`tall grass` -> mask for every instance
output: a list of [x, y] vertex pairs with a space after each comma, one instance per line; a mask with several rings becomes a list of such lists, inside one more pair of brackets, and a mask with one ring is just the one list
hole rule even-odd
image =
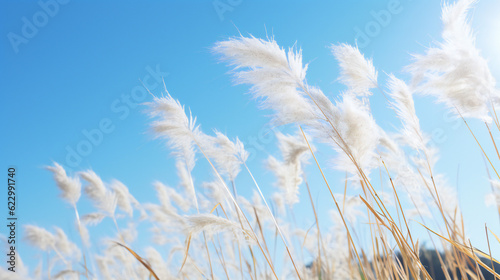
[[[475, 46], [467, 14], [475, 0], [461, 0], [443, 6], [442, 17], [444, 25], [442, 40], [422, 54], [415, 55], [407, 70], [412, 78], [407, 82], [391, 74], [380, 76], [372, 61], [364, 56], [357, 47], [345, 44], [332, 45], [331, 50], [340, 67], [339, 81], [347, 88], [333, 101], [306, 79], [307, 65], [302, 62], [302, 50], [296, 48], [284, 49], [271, 38], [262, 39], [240, 36], [216, 43], [212, 51], [231, 67], [235, 82], [250, 85], [250, 93], [264, 109], [271, 109], [271, 125], [288, 127], [296, 132], [288, 134], [277, 132], [279, 154], [268, 158], [265, 165], [276, 177], [276, 193], [268, 198], [262, 193], [260, 178], [246, 164], [248, 153], [240, 139], [230, 139], [221, 132], [205, 133], [191, 114], [166, 91], [147, 104], [154, 135], [165, 140], [175, 159], [180, 184], [175, 189], [158, 182], [154, 184], [158, 201], [154, 203], [139, 203], [124, 184], [116, 180], [105, 182], [91, 169], [70, 176], [57, 162], [46, 168], [51, 172], [64, 200], [73, 208], [80, 241], [72, 241], [57, 227], [53, 232], [31, 225], [24, 227], [26, 241], [47, 255], [29, 276], [21, 266], [18, 275], [1, 270], [0, 276], [23, 279], [208, 279], [435, 279], [440, 275], [446, 279], [500, 279], [491, 251], [500, 240], [496, 234], [485, 228], [488, 248], [477, 248], [468, 240], [455, 190], [446, 183], [445, 176], [436, 172], [437, 149], [429, 143], [429, 136], [422, 130], [414, 105], [413, 94], [432, 95], [463, 121], [486, 159], [491, 175], [492, 194], [488, 201], [496, 203], [499, 210], [500, 177], [492, 159], [500, 158], [494, 137], [500, 132], [500, 123], [495, 112], [500, 96], [487, 64]], [[385, 95], [388, 107], [400, 120], [398, 132], [386, 132], [378, 125], [371, 112], [370, 97], [373, 93]], [[294, 220], [294, 205], [299, 204], [300, 193], [307, 190], [308, 202], [313, 214], [311, 227], [301, 229]], [[467, 119], [479, 119], [484, 122], [496, 152], [488, 154], [467, 123]], [[99, 244], [90, 244], [89, 228], [104, 221], [111, 221], [116, 231]], [[311, 189], [325, 188], [330, 196], [331, 221], [319, 214]], [[331, 165], [317, 157], [318, 152], [333, 149], [333, 168], [346, 174], [343, 185], [327, 180]], [[207, 161], [215, 180], [199, 184], [194, 182], [193, 173], [197, 161]], [[255, 193], [251, 199], [239, 195], [235, 179], [241, 172], [245, 173]], [[93, 213], [81, 215], [77, 207], [82, 190], [95, 209]], [[138, 228], [151, 230], [151, 240], [138, 236]], [[135, 248], [136, 239], [152, 244], [145, 248]], [[310, 184], [307, 176], [319, 176], [321, 183]], [[432, 240], [431, 246], [422, 247], [421, 240]], [[429, 266], [429, 254], [439, 266]], [[307, 163], [317, 172], [305, 172]], [[381, 181], [374, 179], [377, 170]]]

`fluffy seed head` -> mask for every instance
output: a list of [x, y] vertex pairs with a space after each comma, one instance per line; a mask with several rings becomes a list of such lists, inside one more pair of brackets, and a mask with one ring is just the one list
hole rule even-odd
[[187, 222], [186, 232], [192, 234], [196, 234], [204, 231], [208, 236], [212, 236], [218, 233], [223, 232], [232, 232], [236, 234], [244, 233], [246, 234], [247, 230], [243, 229], [240, 224], [231, 221], [227, 219], [210, 214], [197, 214], [199, 215], [186, 216], [185, 218]]
[[156, 120], [152, 123], [152, 127], [157, 137], [163, 138], [167, 139], [167, 143], [175, 156], [184, 161], [189, 171], [191, 171], [195, 164], [195, 144], [194, 140], [200, 131], [198, 126], [196, 124], [196, 118], [192, 116], [190, 111], [189, 118], [186, 114], [184, 108], [179, 101], [174, 99], [167, 93], [167, 95], [161, 98], [155, 97], [153, 102], [147, 103], [150, 109], [150, 116]]
[[340, 170], [346, 171], [355, 176], [360, 175], [356, 165], [360, 167], [366, 175], [368, 174], [376, 162], [375, 157], [375, 150], [379, 142], [380, 134], [380, 127], [376, 123], [371, 114], [368, 105], [364, 103], [352, 94], [342, 94], [342, 100], [337, 102], [329, 123], [321, 122], [313, 123], [310, 128], [312, 134], [321, 141], [330, 144], [339, 153], [335, 160], [335, 166]]
[[292, 205], [299, 202], [299, 186], [302, 182], [302, 172], [303, 174], [302, 165], [307, 162], [309, 148], [302, 135], [292, 136], [294, 135], [285, 135], [277, 131], [276, 135], [279, 142], [279, 147], [284, 161], [280, 161], [271, 155], [267, 161], [267, 166], [275, 175], [278, 179], [276, 184], [284, 196], [285, 202], [288, 205]]
[[84, 188], [85, 193], [92, 202], [95, 207], [100, 210], [104, 212], [109, 216], [113, 216], [116, 208], [117, 202], [116, 194], [112, 191], [107, 188], [99, 176], [91, 170], [79, 173], [81, 178], [88, 182], [88, 183]]
[[53, 250], [56, 242], [54, 235], [49, 232], [43, 228], [32, 225], [26, 225], [24, 228], [25, 231], [24, 236], [28, 243], [33, 246], [43, 251]]
[[75, 206], [79, 199], [81, 195], [81, 183], [78, 177], [71, 177], [67, 176], [66, 172], [62, 166], [55, 162], [54, 161], [54, 166], [47, 166], [46, 169], [52, 172], [55, 181], [58, 187], [61, 191], [61, 197], [67, 202]]
[[263, 40], [252, 37], [245, 37], [241, 36], [217, 43], [213, 49], [217, 53], [221, 55], [223, 60], [229, 61], [230, 65], [234, 66], [234, 75], [237, 83], [249, 84], [252, 85], [251, 92], [254, 97], [260, 100], [261, 107], [265, 109], [271, 109], [275, 111], [272, 122], [277, 125], [304, 121], [310, 119], [314, 116], [314, 111], [312, 105], [303, 91], [307, 65], [302, 65], [302, 54], [300, 50], [289, 49], [288, 53], [283, 49], [278, 46], [274, 39]]
[[207, 135], [203, 135], [201, 144], [205, 153], [206, 153], [208, 157], [213, 159], [216, 165], [218, 170], [222, 176], [226, 176], [231, 181], [235, 179], [241, 169], [241, 165], [245, 163], [249, 155], [245, 149], [243, 144], [237, 137], [233, 143], [226, 135], [218, 131], [215, 131], [216, 136], [214, 137]]
[[414, 104], [412, 92], [405, 82], [395, 77], [394, 75], [390, 74], [389, 77], [389, 83], [390, 95], [394, 100], [390, 104], [396, 112], [403, 125], [401, 133], [404, 142], [412, 148], [418, 150], [425, 150], [427, 139], [421, 130], [419, 120], [416, 114]]
[[468, 12], [476, 0], [461, 0], [452, 4], [444, 3], [442, 11], [442, 20], [444, 24], [444, 29], [442, 35], [443, 41], [436, 46], [429, 48], [424, 55], [414, 55], [415, 62], [407, 68], [413, 76], [413, 85], [424, 94], [436, 96], [438, 102], [444, 103], [451, 111], [466, 117], [478, 118], [484, 121], [490, 121], [491, 117], [488, 113], [492, 111], [492, 104], [497, 105], [500, 99], [499, 93], [495, 86], [495, 81], [490, 72], [487, 62], [480, 54], [479, 50], [475, 46], [475, 37], [472, 32], [467, 16]]
[[338, 45], [333, 45], [331, 48], [333, 54], [338, 61], [341, 69], [339, 80], [348, 87], [350, 91], [359, 96], [366, 96], [371, 95], [369, 89], [377, 87], [377, 77], [378, 73], [374, 67], [371, 59], [367, 59], [362, 55], [357, 46], [356, 47], [346, 44], [340, 44]]
[[133, 213], [133, 205], [139, 205], [138, 201], [131, 195], [127, 187], [121, 182], [117, 180], [113, 180], [110, 185], [111, 190], [112, 189], [116, 196], [117, 202], [117, 206], [131, 217], [132, 217]]

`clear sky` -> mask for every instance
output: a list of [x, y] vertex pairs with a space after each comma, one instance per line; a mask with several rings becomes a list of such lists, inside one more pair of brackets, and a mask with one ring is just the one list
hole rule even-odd
[[[273, 136], [259, 137], [265, 129], [268, 119], [246, 93], [247, 86], [234, 86], [225, 66], [209, 50], [216, 42], [241, 33], [262, 37], [273, 35], [280, 46], [289, 47], [295, 44], [303, 49], [304, 62], [309, 62], [308, 83], [321, 87], [332, 99], [344, 88], [337, 83], [338, 67], [328, 48], [330, 44], [343, 42], [354, 44], [356, 37], [362, 52], [373, 59], [381, 84], [385, 84], [386, 72], [409, 78], [401, 69], [410, 62], [411, 53], [422, 53], [431, 42], [441, 37], [440, 1], [433, 0], [335, 1], [251, 1], [247, 0], [187, 1], [58, 1], [56, 6], [43, 6], [47, 1], [2, 1], [0, 11], [0, 91], [2, 98], [0, 152], [1, 167], [6, 177], [7, 166], [16, 166], [18, 179], [17, 208], [19, 224], [34, 224], [48, 228], [55, 224], [64, 229], [72, 239], [77, 240], [71, 209], [58, 198], [58, 191], [50, 173], [42, 168], [56, 161], [73, 171], [92, 169], [106, 181], [115, 178], [125, 183], [140, 202], [156, 201], [152, 181], [159, 180], [171, 185], [177, 185], [174, 163], [163, 143], [154, 139], [148, 131], [149, 121], [140, 103], [150, 101], [152, 97], [144, 92], [140, 80], [147, 84], [153, 93], [160, 94], [161, 75], [172, 95], [190, 108], [206, 132], [216, 128], [232, 137], [239, 136], [254, 152], [249, 164], [269, 195], [272, 191], [273, 176], [262, 168], [263, 160], [270, 154], [277, 156]], [[484, 223], [500, 234], [498, 215], [494, 209], [484, 207], [484, 196], [490, 190], [482, 157], [477, 146], [463, 124], [448, 117], [442, 106], [434, 105], [431, 98], [417, 97], [417, 113], [426, 132], [436, 135], [436, 143], [441, 149], [441, 160], [437, 166], [439, 172], [446, 174], [451, 185], [457, 185], [467, 230], [474, 245], [485, 250]], [[494, 76], [500, 81], [500, 3], [496, 0], [480, 0], [473, 12], [478, 47], [489, 61]], [[383, 128], [394, 131], [398, 123], [379, 91], [371, 99], [374, 116]], [[476, 122], [472, 122], [482, 142], [492, 152], [484, 126]], [[200, 158], [200, 167], [194, 174], [197, 183], [210, 179]], [[314, 197], [325, 196], [329, 193], [319, 179], [312, 189]], [[240, 193], [251, 195], [251, 186], [243, 175]], [[311, 219], [307, 197], [303, 195], [304, 219]], [[20, 252], [29, 264], [31, 251], [21, 243]], [[88, 146], [87, 135], [95, 134], [97, 129], [103, 135]], [[333, 182], [340, 186], [343, 176], [330, 170]], [[80, 212], [90, 212], [88, 202], [81, 201]], [[1, 218], [6, 216], [6, 198], [1, 200], [2, 205]], [[319, 207], [330, 208], [329, 201], [320, 201]], [[379, 18], [382, 10], [391, 18]], [[5, 186], [0, 197], [5, 198]]]

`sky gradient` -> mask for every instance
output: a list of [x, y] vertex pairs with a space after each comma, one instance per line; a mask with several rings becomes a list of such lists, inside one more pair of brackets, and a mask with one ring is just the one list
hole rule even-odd
[[[252, 152], [249, 164], [268, 195], [273, 192], [274, 177], [261, 166], [269, 154], [277, 156], [274, 136], [269, 134], [267, 112], [258, 110], [257, 103], [246, 94], [248, 86], [234, 86], [227, 66], [219, 62], [210, 49], [217, 41], [241, 34], [264, 38], [273, 36], [280, 46], [287, 48], [295, 45], [303, 50], [303, 61], [309, 63], [307, 78], [309, 84], [318, 86], [333, 99], [345, 88], [336, 82], [339, 70], [328, 46], [339, 43], [358, 44], [362, 52], [373, 59], [381, 84], [385, 86], [386, 72], [408, 79], [402, 68], [410, 63], [412, 53], [421, 53], [435, 40], [441, 38], [440, 1], [431, 0], [337, 1], [149, 1], [3, 1], [0, 19], [0, 61], [1, 91], [3, 107], [0, 113], [3, 133], [0, 142], [0, 161], [6, 175], [8, 165], [16, 166], [18, 181], [18, 216], [20, 224], [35, 224], [49, 229], [54, 225], [63, 228], [71, 239], [77, 240], [70, 207], [57, 198], [59, 192], [49, 172], [43, 168], [54, 160], [73, 172], [91, 168], [106, 181], [115, 178], [123, 182], [140, 202], [156, 201], [152, 182], [158, 180], [173, 186], [177, 184], [174, 160], [162, 141], [155, 139], [149, 131], [149, 120], [142, 103], [151, 101], [151, 95], [144, 90], [143, 83], [154, 95], [162, 95], [162, 76], [171, 95], [192, 110], [205, 132], [217, 129], [232, 138], [238, 136]], [[466, 227], [473, 244], [485, 251], [484, 223], [500, 234], [498, 215], [493, 207], [484, 206], [484, 196], [490, 191], [484, 162], [477, 146], [462, 122], [452, 118], [441, 105], [434, 104], [432, 98], [417, 96], [416, 107], [422, 126], [440, 149], [441, 159], [436, 168], [447, 177], [449, 183], [458, 189]], [[493, 0], [481, 0], [474, 9], [472, 25], [477, 35], [477, 45], [489, 62], [493, 75], [500, 81], [500, 2]], [[393, 131], [400, 125], [380, 92], [374, 91], [371, 101], [374, 117], [382, 128]], [[309, 167], [314, 197], [325, 197], [328, 193], [313, 166]], [[198, 183], [211, 179], [207, 164], [201, 158], [193, 176]], [[486, 130], [480, 122], [472, 121], [472, 125], [488, 151], [493, 152]], [[307, 202], [307, 192], [302, 190], [299, 219], [311, 221], [310, 206]], [[37, 255], [22, 242], [18, 251], [28, 264], [35, 263]], [[242, 174], [238, 191], [245, 196], [252, 196], [252, 186]], [[330, 180], [342, 188], [343, 175], [329, 169]], [[90, 211], [90, 204], [82, 199], [78, 209], [84, 214]], [[331, 201], [319, 199], [319, 208], [331, 208]], [[328, 153], [320, 154], [324, 165], [328, 165]], [[492, 159], [498, 167], [498, 159]], [[102, 231], [114, 229], [102, 227]]]

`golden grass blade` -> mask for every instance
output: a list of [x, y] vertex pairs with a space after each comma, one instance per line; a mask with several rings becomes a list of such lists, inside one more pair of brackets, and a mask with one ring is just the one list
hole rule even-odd
[[367, 275], [364, 270], [363, 266], [360, 264], [362, 263], [358, 253], [355, 245], [353, 241], [348, 227], [341, 210], [334, 196], [329, 184], [315, 155], [304, 132], [303, 131], [302, 127], [299, 126], [299, 127], [304, 138], [313, 157], [327, 186], [338, 211], [345, 227], [347, 232], [348, 240], [353, 247], [355, 253], [360, 265], [363, 275]]
[[[474, 258], [475, 264], [475, 268], [477, 272], [475, 273], [483, 280], [485, 280], [479, 267], [478, 263]], [[470, 249], [473, 255], [475, 254], [474, 249], [471, 243], [469, 239], [469, 241]]]
[[492, 231], [490, 230], [492, 229], [488, 229], [496, 239], [500, 244], [500, 238]]
[[[274, 269], [274, 267], [271, 261], [266, 254], [262, 246], [258, 240], [257, 236], [252, 227], [248, 219], [237, 202], [235, 197], [231, 193], [224, 180], [216, 168], [199, 143], [195, 141], [198, 148], [208, 162], [214, 172], [224, 187], [229, 197], [232, 201], [237, 209], [235, 211], [240, 211], [244, 219], [250, 227], [251, 231], [255, 238], [255, 240], [258, 246], [271, 269], [276, 279], [279, 279]], [[287, 249], [287, 251], [289, 254], [290, 258], [292, 257]], [[249, 170], [245, 163], [245, 167], [247, 168], [248, 172]], [[253, 175], [249, 172], [252, 177], [253, 179]], [[270, 215], [273, 217], [275, 216]], [[293, 263], [293, 258], [292, 261]]]
[[[470, 248], [464, 245], [458, 243], [443, 236], [432, 230], [426, 226], [421, 223], [417, 221], [417, 222], [428, 230], [441, 238], [445, 240], [452, 245], [461, 252], [474, 260], [480, 265], [488, 271], [494, 276], [496, 277], [500, 277], [500, 275], [497, 273], [492, 269], [481, 261], [476, 255], [477, 254], [483, 255], [489, 258], [489, 255], [487, 255], [479, 251], [475, 254], [473, 254], [468, 250], [472, 248]], [[491, 259], [495, 262], [500, 264], [497, 260], [493, 259]]]
[[500, 176], [496, 169], [492, 163], [490, 159], [487, 155], [482, 146], [479, 142], [472, 130], [469, 126], [467, 122], [461, 114], [459, 110], [457, 109], [458, 112], [460, 116], [466, 125], [469, 131], [472, 135], [476, 142], [480, 148], [483, 154], [486, 158], [490, 164], [495, 173], [500, 180]]
[[[490, 260], [491, 260], [492, 269], [495, 271], [495, 269], [492, 255], [490, 245], [488, 233], [488, 229], [485, 223], [485, 231], [488, 247]], [[497, 279], [495, 276], [495, 280]]]
[[191, 233], [190, 233], [186, 241], [187, 244], [186, 249], [183, 260], [182, 264], [179, 270], [179, 272], [181, 272], [187, 260], [189, 248], [190, 248], [191, 237], [192, 237]]
[[388, 229], [390, 230], [390, 229], [387, 225], [382, 219], [380, 216], [381, 215], [385, 217], [385, 215], [376, 211], [363, 197], [359, 196], [359, 197], [362, 201], [367, 207], [375, 216], [380, 222], [380, 223]]
[[495, 149], [497, 155], [500, 160], [500, 154], [495, 141], [491, 131], [487, 123], [485, 121], [485, 124], [487, 128], [491, 139]]
[[412, 243], [413, 247], [415, 247], [415, 243], [414, 242], [408, 225], [407, 220], [402, 207], [399, 197], [393, 182], [392, 177], [390, 174], [388, 169], [384, 161], [382, 159], [382, 162], [387, 173], [389, 177], [392, 188], [393, 188], [394, 194], [397, 200], [398, 205], [401, 211], [401, 214], [405, 223], [406, 228], [409, 236]]
[[114, 243], [124, 248], [130, 252], [142, 265], [146, 268], [155, 279], [159, 280], [158, 276], [156, 274], [146, 260], [145, 260], [136, 253], [131, 249], [125, 245], [118, 242], [116, 242]]
[[211, 215], [215, 210], [217, 207], [218, 205], [219, 207], [220, 203], [217, 203], [212, 209], [210, 212]]

